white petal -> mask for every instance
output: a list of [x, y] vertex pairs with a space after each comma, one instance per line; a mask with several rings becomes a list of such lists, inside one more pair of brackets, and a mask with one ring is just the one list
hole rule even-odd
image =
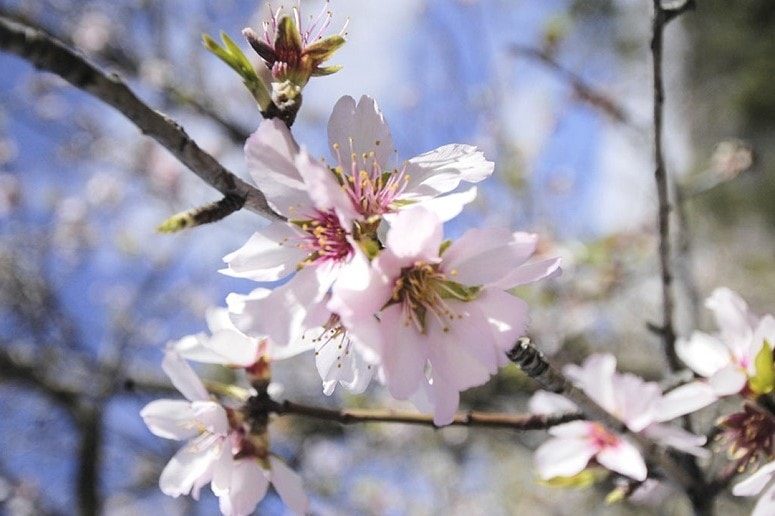
[[[456, 391], [460, 391], [486, 383], [489, 379], [491, 374], [497, 371], [497, 357], [494, 343], [486, 334], [482, 335], [479, 340], [470, 340], [477, 333], [471, 325], [477, 323], [471, 318], [460, 320], [455, 320], [448, 331], [444, 332], [440, 324], [435, 318], [427, 317], [426, 322], [427, 329], [425, 335], [416, 337], [413, 345], [417, 346], [421, 340], [427, 343], [428, 356], [433, 372], [433, 376], [442, 378], [444, 384], [449, 386]], [[479, 346], [479, 352], [471, 348]], [[467, 329], [471, 330], [468, 335], [464, 333]], [[454, 310], [455, 303], [450, 303]], [[488, 329], [484, 325], [484, 333]]]
[[510, 273], [505, 277], [496, 282], [493, 286], [506, 290], [523, 285], [544, 279], [556, 277], [561, 274], [561, 258], [552, 258], [548, 259], [521, 265]]
[[307, 187], [307, 192], [317, 209], [324, 212], [334, 210], [338, 215], [343, 227], [349, 229], [351, 221], [359, 218], [359, 214], [355, 210], [350, 199], [342, 189], [333, 173], [327, 168], [317, 162], [312, 160], [306, 151], [302, 151], [296, 158], [296, 165]]
[[183, 440], [198, 435], [199, 431], [193, 423], [195, 416], [190, 402], [182, 400], [169, 400], [163, 399], [150, 402], [141, 410], [140, 414], [150, 431], [157, 436], [168, 439]]
[[677, 417], [691, 413], [701, 409], [715, 402], [718, 398], [714, 389], [711, 385], [704, 381], [694, 381], [670, 391], [661, 397], [657, 403], [657, 407], [655, 413], [655, 421], [668, 421]]
[[726, 343], [735, 346], [741, 341], [747, 342], [752, 337], [752, 323], [754, 319], [746, 303], [738, 294], [727, 288], [722, 287], [716, 289], [706, 301], [705, 306], [713, 311], [717, 325], [721, 332], [722, 338]]
[[211, 488], [214, 494], [219, 497], [227, 494], [231, 486], [234, 463], [231, 446], [224, 444], [220, 455], [213, 464], [213, 474], [211, 484]]
[[247, 278], [256, 281], [276, 281], [295, 271], [299, 263], [307, 257], [307, 252], [299, 248], [297, 244], [305, 237], [290, 225], [284, 222], [274, 222], [265, 228], [253, 234], [249, 240], [239, 249], [224, 257], [224, 262], [228, 264], [228, 268], [220, 271], [228, 276]]
[[219, 403], [212, 401], [193, 401], [191, 405], [197, 425], [201, 429], [209, 433], [220, 435], [225, 437], [228, 433], [229, 429], [228, 418], [226, 411]]
[[214, 462], [220, 456], [222, 443], [217, 440], [210, 440], [205, 446], [196, 441], [190, 443], [179, 450], [164, 468], [160, 476], [159, 485], [162, 492], [169, 496], [176, 497], [189, 494], [195, 486], [200, 486], [211, 478]]
[[473, 229], [467, 231], [446, 250], [443, 255], [443, 268], [451, 274], [451, 279], [465, 285], [484, 285], [493, 283], [506, 277], [531, 256], [535, 249], [538, 237], [534, 234], [518, 232], [514, 233], [505, 229]]
[[689, 340], [678, 339], [676, 346], [676, 351], [679, 357], [686, 365], [698, 374], [707, 378], [730, 363], [731, 359], [730, 353], [726, 346], [717, 338], [701, 332], [694, 332]]
[[751, 516], [772, 516], [775, 512], [775, 482], [762, 494], [752, 512]]
[[400, 305], [396, 304], [389, 307], [381, 312], [381, 321], [379, 325], [384, 337], [381, 343], [380, 357], [385, 375], [385, 382], [392, 396], [397, 399], [407, 399], [420, 387], [420, 383], [424, 378], [424, 371], [427, 360], [426, 350], [420, 335], [412, 325], [407, 325], [402, 318]]
[[654, 421], [656, 405], [661, 398], [661, 391], [657, 383], [647, 382], [633, 374], [617, 374], [613, 376], [614, 412], [632, 431], [640, 431]]
[[341, 317], [345, 321], [370, 318], [381, 309], [390, 298], [393, 286], [391, 279], [379, 266], [386, 254], [382, 254], [375, 261], [373, 265], [362, 252], [357, 250], [351, 261], [342, 268], [339, 277], [332, 288], [332, 296], [328, 304], [329, 309]]
[[270, 475], [272, 484], [285, 504], [296, 514], [306, 514], [309, 510], [309, 501], [303, 489], [302, 479], [282, 461], [274, 456], [270, 456], [271, 471]]
[[616, 445], [604, 447], [596, 456], [597, 461], [605, 467], [611, 470], [634, 479], [642, 481], [647, 478], [647, 467], [638, 449], [624, 439], [620, 439]]
[[357, 105], [352, 97], [347, 96], [341, 97], [334, 107], [328, 123], [328, 133], [329, 143], [334, 157], [339, 153], [345, 163], [349, 163], [351, 153], [356, 155], [360, 160], [364, 154], [374, 152], [374, 159], [382, 168], [386, 168], [390, 162], [395, 151], [390, 130], [381, 112], [374, 99], [364, 95], [360, 99]]
[[204, 347], [212, 352], [216, 356], [220, 358], [207, 362], [216, 363], [227, 366], [234, 366], [247, 367], [254, 364], [258, 358], [259, 346], [259, 340], [255, 338], [250, 338], [236, 330], [222, 330], [214, 333], [204, 344]]
[[579, 410], [577, 406], [572, 402], [561, 395], [542, 390], [534, 393], [530, 399], [528, 405], [530, 413], [541, 415], [548, 415], [564, 413], [573, 413]]
[[743, 390], [747, 382], [747, 378], [746, 371], [734, 364], [730, 364], [715, 373], [708, 381], [718, 396], [723, 396], [736, 394]]
[[[484, 288], [479, 296], [473, 303], [486, 317], [498, 348], [501, 352], [499, 356], [505, 359], [505, 353], [514, 347], [519, 337], [526, 335], [529, 319], [527, 303], [520, 298], [494, 288]], [[500, 365], [505, 364], [502, 359]]]
[[485, 179], [491, 175], [494, 169], [494, 163], [486, 160], [482, 152], [473, 146], [460, 144], [449, 144], [427, 152], [409, 160], [406, 165], [406, 171], [410, 178], [407, 188], [407, 192], [419, 196], [434, 196], [454, 190], [463, 181], [471, 183], [476, 183]]
[[593, 354], [586, 359], [582, 367], [571, 364], [567, 365], [563, 370], [565, 374], [578, 384], [581, 389], [605, 409], [613, 413], [616, 409], [613, 382], [616, 366], [616, 358], [610, 354]]
[[660, 424], [653, 424], [643, 430], [642, 434], [651, 439], [659, 442], [664, 445], [702, 458], [706, 458], [710, 456], [710, 451], [701, 447], [707, 442], [707, 437], [693, 434], [677, 426]]
[[225, 329], [232, 330], [236, 329], [230, 317], [229, 310], [223, 307], [212, 307], [206, 310], [205, 316], [210, 333]]
[[596, 454], [597, 449], [591, 442], [584, 438], [566, 437], [568, 438], [551, 438], [537, 449], [534, 455], [534, 462], [539, 475], [543, 479], [549, 479], [560, 476], [569, 477], [577, 474], [584, 470], [590, 459]]
[[458, 215], [466, 205], [475, 200], [477, 195], [477, 188], [475, 186], [463, 191], [436, 197], [420, 201], [420, 205], [424, 208], [435, 213], [439, 219], [443, 222], [449, 221]]
[[587, 438], [595, 429], [595, 424], [588, 421], [582, 421], [574, 421], [551, 427], [548, 431], [549, 434], [555, 437], [570, 438]]
[[204, 385], [188, 363], [184, 360], [175, 351], [167, 351], [162, 362], [162, 368], [178, 391], [191, 401], [204, 400], [208, 400], [209, 396]]
[[298, 146], [284, 123], [277, 119], [263, 120], [257, 131], [248, 138], [244, 149], [249, 172], [254, 182], [265, 195], [270, 204], [281, 214], [290, 218], [298, 218], [299, 213], [307, 211], [312, 205], [302, 179], [294, 163], [295, 157], [299, 150]]
[[264, 497], [267, 491], [269, 482], [263, 470], [255, 458], [246, 458], [234, 461], [231, 474], [231, 483], [227, 492], [219, 497], [221, 513], [228, 516], [243, 516], [252, 514], [255, 510], [257, 505]]
[[442, 241], [442, 224], [438, 217], [433, 213], [420, 207], [413, 207], [402, 211], [394, 218], [387, 235], [386, 246], [392, 256], [396, 257], [402, 264], [409, 265], [419, 260], [432, 261], [438, 261], [439, 248]]
[[760, 493], [775, 474], [775, 461], [771, 461], [758, 469], [756, 472], [734, 486], [732, 491], [735, 496], [754, 496]]

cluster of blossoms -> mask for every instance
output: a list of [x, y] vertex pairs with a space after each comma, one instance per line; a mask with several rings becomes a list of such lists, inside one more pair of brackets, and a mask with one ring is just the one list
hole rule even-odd
[[[494, 166], [475, 146], [448, 144], [407, 160], [398, 159], [389, 128], [373, 98], [343, 96], [335, 105], [328, 123], [329, 159], [317, 159], [297, 143], [288, 128], [300, 104], [301, 90], [312, 76], [332, 74], [340, 68], [320, 66], [344, 43], [344, 33], [322, 37], [332, 18], [326, 9], [303, 31], [298, 7], [290, 17], [274, 11], [261, 36], [248, 28], [243, 32], [272, 77], [263, 80], [228, 36], [223, 36], [224, 49], [205, 37], [206, 46], [242, 75], [267, 117], [245, 143], [246, 164], [252, 179], [281, 219], [257, 230], [243, 246], [225, 257], [224, 274], [274, 286], [227, 296], [227, 307], [208, 312], [209, 334], [191, 335], [168, 345], [162, 368], [186, 400], [156, 400], [140, 412], [151, 431], [162, 438], [188, 441], [163, 470], [159, 484], [166, 495], [198, 494], [209, 483], [225, 515], [251, 514], [272, 484], [284, 503], [295, 513], [308, 513], [309, 505], [298, 476], [270, 450], [266, 411], [258, 418], [252, 400], [269, 399], [271, 362], [313, 351], [324, 394], [331, 395], [338, 386], [361, 394], [376, 379], [397, 400], [410, 400], [419, 410], [431, 413], [436, 426], [452, 423], [462, 391], [486, 383], [508, 360], [506, 354], [526, 331], [529, 319], [527, 303], [511, 293], [513, 288], [559, 274], [559, 259], [532, 260], [538, 236], [504, 229], [471, 229], [454, 241], [444, 239], [443, 224], [458, 215], [477, 195], [476, 184], [491, 176]], [[740, 296], [721, 288], [707, 300], [721, 330], [717, 336], [698, 332], [677, 342], [676, 352], [699, 378], [665, 393], [658, 384], [618, 371], [612, 355], [591, 355], [582, 366], [567, 365], [563, 373], [592, 400], [623, 423], [616, 431], [594, 421], [578, 420], [551, 427], [550, 437], [534, 454], [539, 477], [565, 485], [597, 465], [636, 482], [646, 482], [650, 471], [636, 441], [644, 440], [698, 457], [707, 457], [706, 438], [666, 422], [702, 409], [724, 396], [740, 395], [746, 400], [742, 411], [720, 419], [720, 438], [740, 472], [770, 461], [733, 490], [737, 495], [754, 495], [766, 489], [754, 513], [760, 515], [775, 513], [774, 451], [775, 317], [755, 317]], [[253, 389], [219, 385], [208, 391], [186, 360], [244, 370]], [[530, 401], [531, 410], [539, 415], [578, 411], [577, 405], [557, 394], [538, 391]]]

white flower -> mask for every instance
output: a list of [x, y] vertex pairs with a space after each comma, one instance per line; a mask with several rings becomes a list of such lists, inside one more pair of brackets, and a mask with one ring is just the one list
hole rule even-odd
[[536, 235], [496, 230], [471, 230], [451, 245], [442, 247], [441, 221], [434, 213], [421, 207], [414, 207], [400, 212], [392, 222], [385, 243], [386, 248], [371, 262], [361, 253], [356, 253], [348, 275], [340, 278], [334, 286], [329, 308], [339, 316], [353, 337], [378, 358], [389, 391], [396, 399], [408, 399], [422, 389], [427, 390], [427, 398], [433, 406], [435, 423], [441, 425], [450, 423], [458, 406], [460, 391], [486, 382], [507, 360], [505, 353], [524, 332], [528, 320], [525, 302], [505, 292], [509, 288], [545, 277], [558, 270], [558, 259], [523, 265], [535, 249]]
[[[582, 366], [568, 365], [563, 372], [600, 406], [619, 419], [633, 432], [638, 432], [663, 444], [693, 454], [703, 456], [708, 452], [700, 447], [705, 444], [705, 437], [691, 434], [677, 427], [659, 424], [691, 412], [704, 403], [704, 394], [691, 384], [680, 387], [663, 396], [657, 383], [645, 381], [635, 375], [616, 373], [616, 359], [607, 353], [589, 356]], [[540, 476], [545, 479], [557, 476], [573, 476], [581, 472], [593, 457], [606, 468], [637, 480], [644, 480], [647, 474], [646, 465], [637, 449], [627, 438], [610, 431], [599, 423], [587, 421], [575, 421], [551, 428], [549, 432], [553, 437], [536, 450], [535, 461]], [[530, 408], [533, 413], [545, 414], [578, 410], [574, 404], [561, 396], [539, 390], [530, 401]]]
[[717, 288], [706, 301], [706, 305], [714, 314], [719, 333], [712, 335], [700, 332], [694, 332], [690, 339], [679, 339], [676, 345], [676, 353], [689, 367], [699, 375], [708, 379], [706, 388], [709, 397], [716, 398], [739, 393], [745, 390], [750, 378], [756, 374], [755, 359], [766, 341], [771, 349], [775, 343], [775, 319], [770, 314], [760, 318], [751, 312], [743, 299], [734, 292], [726, 288]]
[[159, 484], [162, 492], [173, 497], [190, 494], [198, 500], [200, 488], [212, 480], [216, 464], [224, 457], [232, 455], [227, 440], [229, 433], [229, 424], [226, 410], [218, 403], [211, 400], [203, 384], [191, 368], [180, 356], [173, 352], [167, 352], [162, 363], [162, 367], [176, 388], [186, 397], [188, 401], [163, 399], [154, 401], [148, 404], [141, 410], [140, 414], [151, 432], [160, 437], [177, 440], [188, 440], [187, 444], [179, 450], [162, 471]]
[[763, 491], [753, 511], [751, 516], [770, 516], [775, 513], [775, 461], [771, 461], [760, 468], [757, 472], [735, 485], [733, 489], [733, 494], [737, 496], [754, 496], [758, 495]]

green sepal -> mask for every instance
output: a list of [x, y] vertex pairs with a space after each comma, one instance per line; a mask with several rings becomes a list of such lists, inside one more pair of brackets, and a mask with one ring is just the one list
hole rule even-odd
[[443, 255], [444, 252], [453, 244], [452, 240], [447, 239], [449, 240], [445, 240], [440, 244], [439, 251], [439, 256]]
[[341, 65], [332, 65], [325, 67], [317, 67], [312, 70], [311, 76], [319, 77], [331, 75], [341, 70], [344, 67]]
[[588, 468], [575, 475], [571, 476], [559, 476], [546, 480], [540, 481], [545, 485], [552, 487], [563, 488], [587, 488], [605, 479], [609, 475], [608, 471], [602, 468]]
[[298, 28], [293, 20], [290, 16], [285, 16], [279, 21], [275, 42], [275, 49], [280, 49], [289, 50], [294, 52], [300, 54], [302, 50], [302, 39]]
[[444, 281], [439, 281], [437, 285], [437, 291], [443, 299], [455, 299], [466, 302], [474, 300], [478, 295], [482, 288], [478, 286], [465, 286], [459, 283], [448, 280]]
[[318, 40], [304, 50], [304, 55], [317, 64], [327, 60], [340, 48], [345, 44], [346, 40], [341, 35], [334, 35]]
[[754, 358], [754, 366], [755, 374], [749, 378], [749, 388], [756, 394], [760, 395], [769, 393], [775, 391], [775, 363], [773, 355], [773, 350], [768, 341], [765, 340], [761, 348]]
[[358, 240], [359, 246], [369, 259], [370, 260], [374, 259], [378, 255], [380, 251], [380, 247], [379, 243], [372, 239], [367, 237]]

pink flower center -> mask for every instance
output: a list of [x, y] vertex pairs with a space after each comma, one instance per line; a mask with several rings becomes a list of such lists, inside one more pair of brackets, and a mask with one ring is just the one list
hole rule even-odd
[[619, 437], [609, 431], [602, 425], [598, 423], [590, 423], [588, 438], [590, 439], [595, 447], [599, 449], [618, 445], [619, 441]]
[[421, 334], [426, 332], [426, 319], [429, 314], [436, 317], [441, 324], [444, 332], [449, 331], [449, 322], [458, 317], [445, 300], [444, 289], [440, 288], [446, 281], [445, 275], [440, 271], [438, 265], [418, 261], [414, 266], [403, 269], [400, 275], [394, 283], [391, 299], [391, 303], [400, 303], [406, 326], [414, 325]]
[[300, 267], [314, 263], [318, 264], [327, 261], [341, 262], [349, 259], [353, 251], [351, 244], [347, 239], [347, 233], [333, 211], [316, 211], [311, 218], [299, 221], [291, 221], [307, 234], [299, 244], [300, 248], [308, 251], [309, 255], [300, 263]]
[[381, 165], [376, 161], [374, 152], [367, 153], [360, 156], [351, 152], [349, 160], [345, 161], [342, 156], [338, 144], [334, 144], [334, 149], [339, 165], [332, 170], [357, 211], [365, 217], [378, 216], [395, 211], [398, 198], [405, 190], [409, 180], [409, 176], [406, 172], [405, 166], [391, 171], [384, 171]]

